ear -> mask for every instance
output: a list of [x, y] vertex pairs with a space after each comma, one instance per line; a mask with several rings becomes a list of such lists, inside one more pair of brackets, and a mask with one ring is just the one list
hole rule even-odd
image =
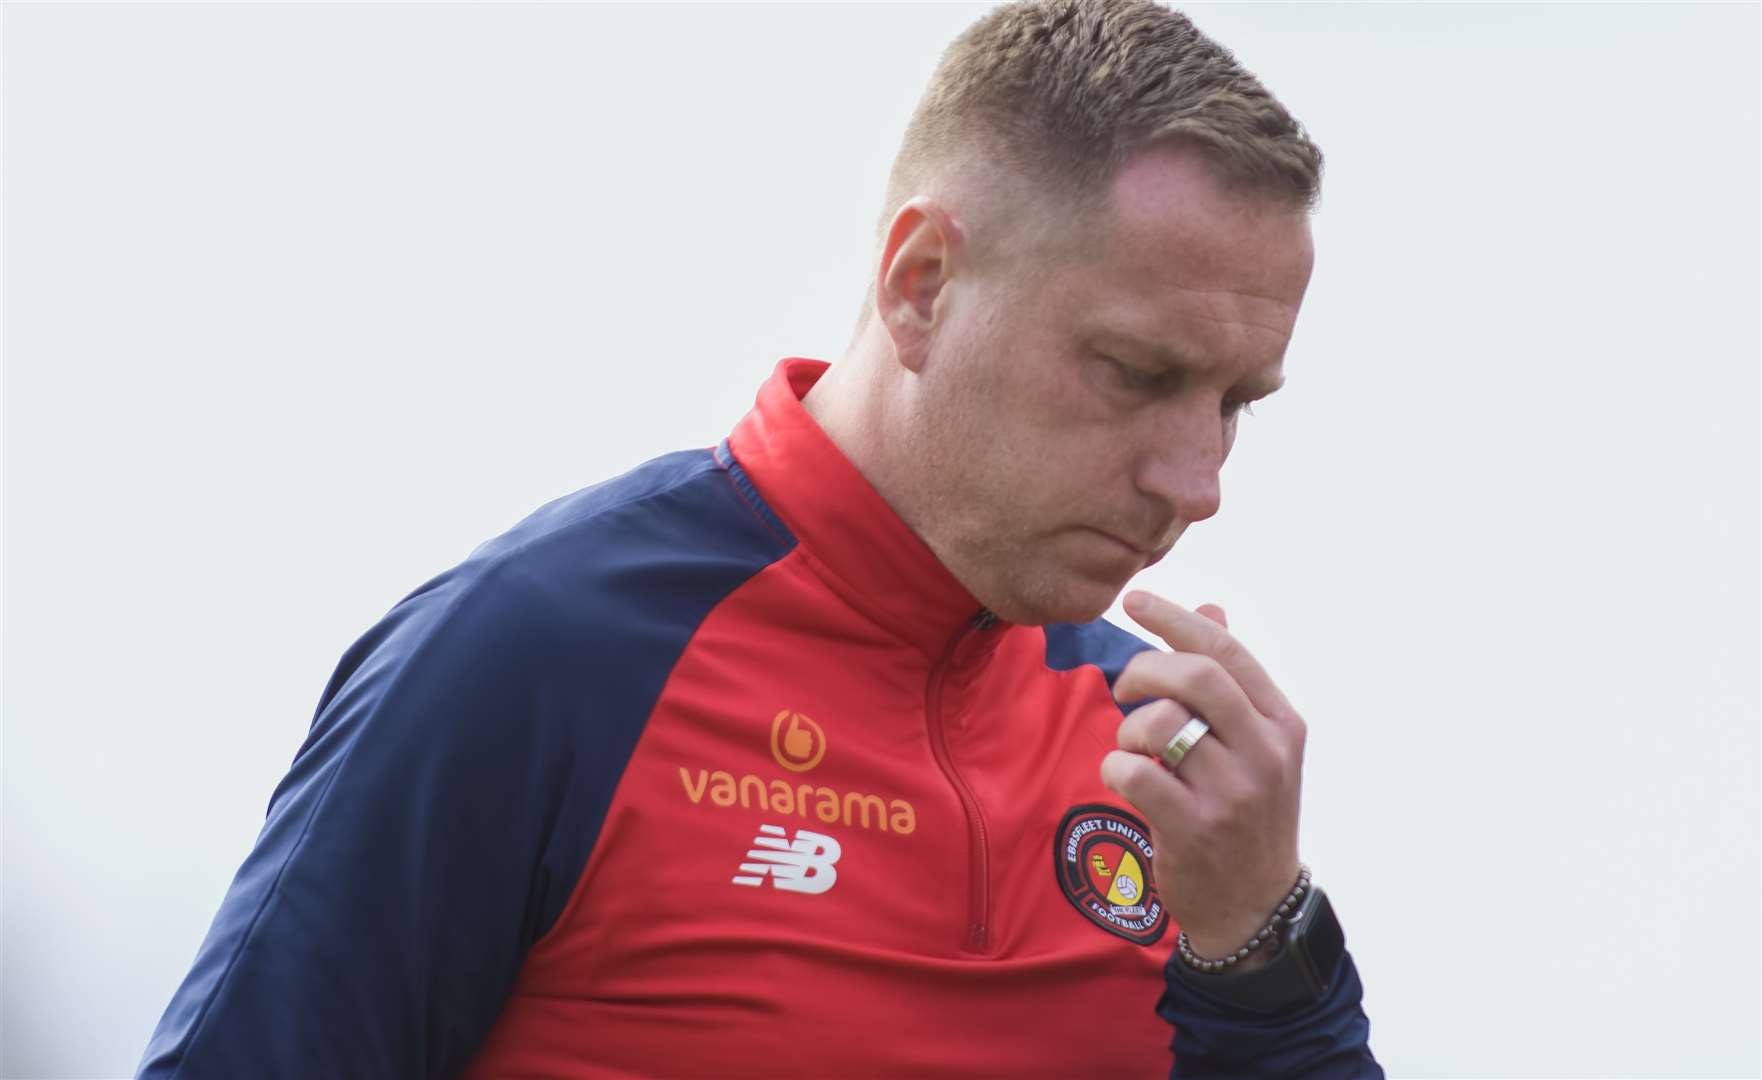
[[889, 225], [878, 268], [875, 291], [877, 315], [893, 342], [899, 361], [914, 372], [922, 369], [934, 323], [936, 302], [945, 284], [950, 280], [963, 242], [960, 231], [950, 214], [930, 197], [919, 195], [905, 202]]

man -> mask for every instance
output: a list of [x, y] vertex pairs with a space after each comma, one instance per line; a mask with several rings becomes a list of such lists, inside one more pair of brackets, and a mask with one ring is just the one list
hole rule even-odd
[[670, 454], [547, 506], [407, 597], [345, 654], [247, 860], [145, 1054], [143, 1077], [642, 1076], [1376, 1076], [1357, 973], [1326, 902], [1295, 851], [1304, 722], [1213, 608], [1203, 616], [1139, 593], [1126, 610], [1171, 646], [1161, 651], [1099, 618], [1130, 578], [1219, 508], [1218, 476], [1246, 402], [1273, 390], [1313, 262], [1308, 222], [1321, 155], [1264, 89], [1183, 18], [1146, 0], [1034, 0], [993, 10], [951, 46], [908, 130], [890, 183], [870, 303], [841, 361], [783, 360], [748, 414], [720, 445]]

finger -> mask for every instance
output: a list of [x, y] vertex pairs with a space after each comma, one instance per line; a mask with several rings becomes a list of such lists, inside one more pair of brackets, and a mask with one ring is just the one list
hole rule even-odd
[[1200, 614], [1227, 628], [1227, 618], [1224, 611], [1220, 606], [1213, 604], [1202, 605], [1195, 609], [1196, 613]]
[[1099, 770], [1102, 782], [1138, 809], [1147, 822], [1154, 824], [1195, 820], [1196, 797], [1185, 788], [1183, 782], [1157, 762], [1140, 754], [1115, 749], [1103, 757]]
[[1161, 638], [1178, 652], [1200, 653], [1216, 659], [1235, 680], [1260, 712], [1269, 716], [1288, 716], [1295, 713], [1289, 702], [1250, 652], [1223, 626], [1154, 594], [1140, 589], [1127, 594], [1124, 605], [1128, 615]]
[[1202, 717], [1226, 743], [1245, 748], [1254, 743], [1270, 743], [1270, 729], [1236, 679], [1218, 661], [1204, 654], [1147, 650], [1133, 657], [1117, 678], [1114, 689], [1117, 700], [1124, 702], [1144, 699], [1172, 698], [1187, 710]]
[[[1157, 698], [1127, 713], [1117, 731], [1117, 746], [1124, 751], [1144, 754], [1160, 761], [1169, 743], [1196, 713], [1182, 702], [1171, 698]], [[1200, 740], [1200, 744], [1213, 741], [1218, 743], [1216, 750], [1229, 749], [1223, 730], [1206, 721], [1210, 731]], [[1183, 760], [1183, 765], [1196, 760], [1200, 748], [1197, 744]]]

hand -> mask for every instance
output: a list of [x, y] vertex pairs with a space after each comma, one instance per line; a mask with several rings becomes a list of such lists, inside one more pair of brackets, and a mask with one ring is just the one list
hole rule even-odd
[[[1305, 723], [1246, 648], [1230, 633], [1221, 607], [1195, 613], [1149, 592], [1134, 591], [1125, 598], [1126, 613], [1168, 643], [1173, 652], [1147, 650], [1132, 658], [1115, 681], [1114, 696], [1121, 704], [1155, 698], [1128, 713], [1117, 732], [1120, 749], [1107, 753], [1100, 767], [1102, 781], [1138, 809], [1150, 826], [1155, 853], [1153, 875], [1163, 902], [1200, 957], [1218, 960], [1246, 943], [1267, 921], [1297, 879], [1300, 868], [1297, 845]], [[1195, 712], [1211, 727], [1171, 773], [1160, 757], [1169, 741]], [[1232, 970], [1261, 966], [1268, 949], [1264, 945]]]

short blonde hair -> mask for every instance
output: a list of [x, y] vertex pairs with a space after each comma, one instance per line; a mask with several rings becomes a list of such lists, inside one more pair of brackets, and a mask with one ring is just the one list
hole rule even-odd
[[981, 167], [992, 177], [1009, 177], [1036, 197], [1052, 196], [1071, 217], [1099, 208], [1112, 177], [1132, 153], [1155, 143], [1194, 146], [1230, 185], [1308, 211], [1318, 199], [1323, 155], [1296, 120], [1229, 51], [1203, 34], [1183, 15], [1151, 0], [1021, 0], [1000, 5], [976, 21], [947, 48], [910, 120], [892, 169], [878, 231], [883, 234], [902, 204], [948, 170]]

